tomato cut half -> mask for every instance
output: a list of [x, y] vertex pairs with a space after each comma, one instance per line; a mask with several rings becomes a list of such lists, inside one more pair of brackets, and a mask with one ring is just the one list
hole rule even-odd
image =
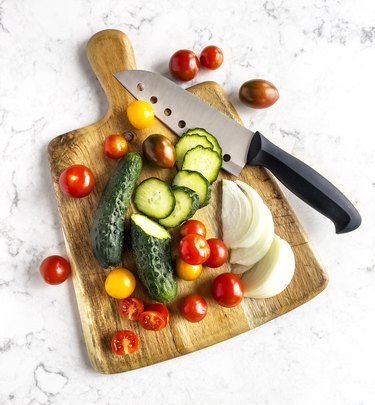
[[152, 311], [159, 312], [165, 319], [167, 324], [169, 320], [169, 313], [168, 309], [164, 304], [160, 303], [153, 303], [146, 306], [146, 308], [147, 311]]
[[159, 331], [165, 327], [167, 323], [165, 318], [160, 312], [149, 310], [147, 310], [142, 313], [139, 317], [139, 322], [142, 327], [147, 330], [155, 331]]
[[119, 355], [123, 355], [132, 353], [136, 351], [138, 347], [139, 342], [138, 341], [137, 335], [133, 332], [129, 330], [121, 330], [116, 332], [112, 338], [111, 344], [112, 350], [115, 354]]
[[144, 304], [139, 298], [131, 296], [127, 298], [125, 298], [120, 300], [118, 306], [119, 312], [121, 317], [127, 320], [138, 320], [138, 319], [140, 315], [144, 310]]

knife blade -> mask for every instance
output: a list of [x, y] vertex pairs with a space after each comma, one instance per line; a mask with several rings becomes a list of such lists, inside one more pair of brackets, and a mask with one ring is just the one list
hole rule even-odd
[[180, 137], [188, 128], [203, 128], [216, 137], [223, 151], [223, 163], [222, 168], [237, 177], [245, 165], [259, 165], [267, 168], [290, 190], [315, 209], [333, 221], [337, 233], [346, 233], [358, 228], [361, 223], [361, 218], [359, 213], [353, 205], [334, 185], [313, 169], [298, 159], [279, 148], [258, 132], [252, 132], [182, 88], [170, 80], [156, 73], [140, 70], [126, 70], [114, 74], [117, 80], [137, 99], [152, 102], [156, 117]]

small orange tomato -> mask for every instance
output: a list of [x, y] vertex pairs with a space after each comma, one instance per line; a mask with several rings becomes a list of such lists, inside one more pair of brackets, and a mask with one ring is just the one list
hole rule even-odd
[[202, 271], [202, 264], [194, 265], [189, 264], [185, 262], [179, 257], [178, 257], [176, 261], [176, 272], [179, 278], [180, 278], [186, 281], [190, 281], [195, 280], [201, 275]]
[[123, 136], [119, 135], [109, 135], [105, 140], [103, 144], [103, 149], [106, 156], [113, 159], [118, 159], [125, 155], [127, 153], [128, 149], [128, 144], [126, 140]]
[[132, 272], [127, 269], [123, 268], [118, 268], [111, 271], [107, 276], [105, 283], [105, 289], [108, 295], [112, 297], [117, 299], [121, 299], [129, 297], [133, 292], [135, 288], [136, 284], [136, 280]]
[[152, 106], [148, 102], [141, 100], [137, 100], [128, 105], [127, 111], [127, 115], [130, 122], [133, 127], [137, 129], [144, 129], [150, 127], [154, 119], [154, 111]]

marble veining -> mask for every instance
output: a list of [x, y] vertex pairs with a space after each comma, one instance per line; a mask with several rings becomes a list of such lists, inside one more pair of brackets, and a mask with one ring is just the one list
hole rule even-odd
[[[184, 404], [371, 405], [375, 403], [375, 322], [375, 219], [373, 205], [375, 198], [375, 139], [373, 127], [375, 80], [375, 2], [371, 0], [269, 0], [257, 2], [248, 0], [194, 2], [162, 0], [156, 2], [109, 0], [105, 2], [84, 0], [0, 0], [0, 161], [0, 404], [116, 404], [120, 401], [133, 404]], [[287, 196], [330, 275], [330, 285], [320, 296], [288, 314], [253, 331], [188, 356], [124, 374], [108, 376], [96, 374], [88, 363], [72, 282], [53, 287], [42, 283], [38, 269], [41, 259], [52, 254], [66, 254], [47, 162], [47, 143], [55, 136], [96, 121], [105, 114], [108, 103], [85, 57], [85, 44], [93, 33], [106, 28], [115, 28], [125, 31], [133, 42], [138, 67], [167, 74], [169, 56], [178, 49], [191, 48], [198, 54], [209, 43], [223, 48], [226, 62], [215, 72], [202, 71], [188, 86], [206, 80], [214, 80], [222, 85], [247, 126], [261, 131], [280, 146], [314, 166], [342, 189], [358, 207], [363, 217], [362, 227], [352, 234], [335, 236], [331, 223], [286, 190]], [[243, 81], [260, 76], [276, 84], [281, 94], [280, 100], [269, 110], [252, 110], [239, 103], [238, 90]]]

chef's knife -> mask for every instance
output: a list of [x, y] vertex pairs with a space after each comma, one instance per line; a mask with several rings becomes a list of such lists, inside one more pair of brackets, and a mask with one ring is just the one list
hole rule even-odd
[[333, 221], [337, 233], [346, 233], [358, 228], [361, 223], [361, 216], [351, 202], [330, 182], [306, 164], [282, 150], [267, 139], [259, 132], [252, 132], [183, 89], [170, 80], [156, 73], [139, 70], [127, 70], [119, 72], [114, 75], [117, 79], [135, 98], [150, 101], [153, 105], [156, 116], [175, 133], [180, 136], [189, 128], [203, 128], [216, 137], [223, 151], [223, 169], [234, 175], [238, 176], [245, 165], [259, 165], [267, 168], [288, 188], [295, 194], [318, 211]]

